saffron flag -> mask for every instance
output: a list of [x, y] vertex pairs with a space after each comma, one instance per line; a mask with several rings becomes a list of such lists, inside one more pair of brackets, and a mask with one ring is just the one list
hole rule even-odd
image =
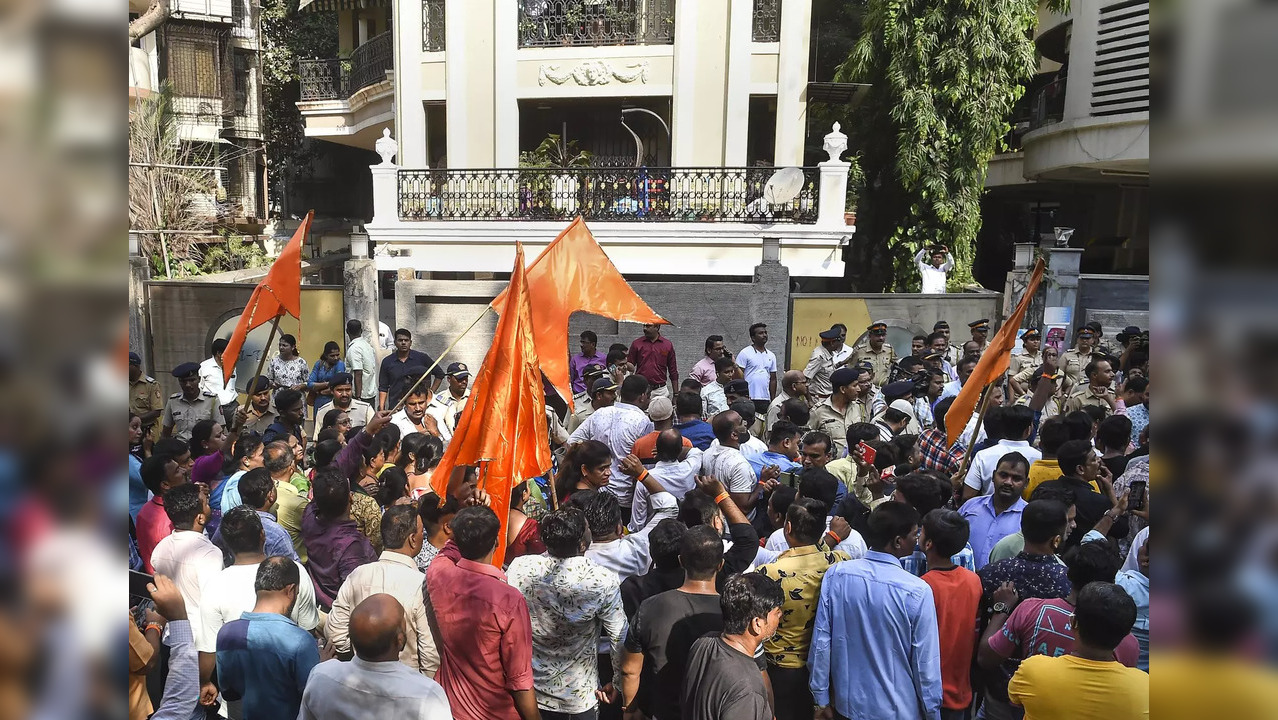
[[230, 338], [222, 357], [223, 382], [229, 382], [248, 332], [286, 313], [300, 320], [301, 252], [301, 244], [309, 232], [313, 216], [313, 209], [301, 223], [266, 275], [255, 288]]
[[479, 466], [479, 487], [488, 494], [501, 526], [494, 565], [501, 568], [506, 544], [507, 511], [513, 485], [541, 474], [551, 466], [545, 399], [539, 366], [538, 348], [534, 340], [531, 305], [522, 245], [518, 245], [510, 283], [506, 291], [509, 311], [500, 316], [491, 346], [475, 377], [470, 396], [459, 419], [451, 441], [431, 479], [433, 490], [445, 498], [453, 468], [464, 466]]
[[1003, 376], [1009, 368], [1011, 352], [1017, 339], [1017, 333], [1029, 304], [1044, 274], [1044, 262], [1040, 257], [1033, 271], [1027, 286], [1018, 304], [1011, 315], [1006, 319], [982, 355], [977, 365], [953, 402], [945, 417], [947, 436], [947, 447], [952, 447], [962, 433], [975, 409], [982, 390], [988, 385]]
[[[670, 324], [650, 308], [629, 285], [590, 233], [583, 219], [579, 216], [545, 248], [527, 269], [527, 284], [532, 310], [532, 326], [542, 371], [563, 397], [571, 404], [572, 392], [570, 386], [568, 360], [568, 326], [571, 313], [585, 311], [615, 320], [642, 323]], [[508, 298], [509, 288], [492, 301], [491, 307], [501, 315]]]

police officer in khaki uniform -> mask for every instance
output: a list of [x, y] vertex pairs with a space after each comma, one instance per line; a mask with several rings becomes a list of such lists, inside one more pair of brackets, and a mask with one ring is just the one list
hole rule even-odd
[[1095, 349], [1094, 345], [1095, 335], [1091, 328], [1083, 327], [1076, 332], [1076, 346], [1060, 356], [1059, 367], [1064, 375], [1062, 389], [1067, 396], [1071, 394], [1076, 387], [1084, 382], [1084, 369], [1091, 360]]
[[153, 378], [144, 374], [141, 368], [141, 358], [137, 353], [129, 352], [129, 410], [141, 418], [144, 436], [148, 437], [152, 443], [159, 438], [160, 426], [158, 422], [163, 410], [163, 400], [158, 382]]
[[[1021, 337], [1023, 352], [1012, 354], [1009, 359], [1008, 377], [1012, 386], [1013, 394], [1018, 396], [1026, 391], [1028, 378], [1043, 362], [1042, 354], [1041, 331], [1036, 328], [1029, 328], [1022, 333]], [[1029, 368], [1023, 380], [1018, 377]]]
[[574, 414], [570, 417], [567, 429], [570, 433], [575, 431], [595, 410], [612, 405], [615, 401], [618, 386], [610, 376], [602, 374], [593, 381], [591, 388], [591, 402], [582, 404], [575, 409]]
[[255, 387], [246, 389], [246, 393], [249, 397], [248, 405], [239, 407], [236, 411], [232, 434], [237, 435], [242, 432], [252, 431], [262, 435], [277, 419], [278, 415], [274, 409], [270, 383], [267, 378], [259, 376], [256, 380]]
[[989, 344], [988, 335], [990, 328], [990, 321], [987, 319], [981, 319], [968, 323], [971, 335], [971, 340], [979, 344], [982, 353], [987, 349]]
[[939, 320], [934, 324], [933, 333], [941, 333], [946, 338], [946, 346], [942, 353], [942, 359], [952, 367], [956, 366], [962, 355], [961, 348], [951, 343], [951, 330], [947, 320]]
[[565, 427], [570, 433], [577, 428], [593, 411], [592, 397], [594, 392], [593, 387], [596, 381], [604, 376], [605, 371], [602, 365], [592, 363], [585, 366], [582, 370], [582, 377], [587, 389], [574, 395], [572, 413], [566, 419]]
[[201, 391], [200, 384], [199, 363], [187, 362], [176, 367], [171, 373], [178, 380], [181, 391], [170, 396], [164, 408], [162, 418], [162, 437], [173, 436], [184, 442], [189, 441], [191, 430], [202, 419], [221, 419], [220, 408], [221, 404], [215, 394]]
[[829, 376], [833, 393], [814, 407], [810, 415], [809, 428], [830, 435], [837, 449], [836, 457], [846, 453], [846, 438], [848, 426], [860, 422], [870, 422], [871, 413], [868, 403], [861, 399], [864, 391], [862, 387], [871, 385], [868, 371], [864, 369], [843, 367], [836, 370]]
[[1117, 398], [1111, 386], [1115, 374], [1110, 361], [1102, 357], [1096, 357], [1085, 366], [1086, 383], [1074, 391], [1064, 403], [1062, 412], [1067, 413], [1073, 412], [1088, 406], [1102, 407], [1109, 415], [1115, 411]]
[[855, 350], [850, 364], [854, 367], [868, 362], [872, 369], [874, 385], [881, 387], [889, 382], [892, 368], [897, 359], [893, 347], [885, 342], [887, 331], [886, 323], [876, 322], [867, 327], [867, 342]]
[[446, 444], [450, 441], [456, 426], [457, 415], [461, 413], [470, 397], [469, 388], [469, 369], [464, 363], [454, 362], [447, 366], [446, 375], [448, 388], [436, 394], [428, 405], [426, 412], [436, 419], [441, 438]]

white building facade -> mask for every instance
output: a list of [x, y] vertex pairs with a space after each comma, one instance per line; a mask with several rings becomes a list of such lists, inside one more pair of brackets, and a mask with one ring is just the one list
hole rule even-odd
[[844, 220], [848, 165], [841, 159], [847, 139], [830, 127], [823, 162], [804, 167], [812, 0], [301, 0], [305, 11], [338, 11], [341, 57], [302, 61], [302, 113], [311, 138], [387, 152], [373, 171], [373, 219], [365, 227], [379, 271], [401, 270], [485, 274], [509, 272], [517, 238], [534, 254], [575, 216], [582, 214], [621, 272], [632, 275], [750, 276], [767, 246], [794, 277], [841, 277], [844, 269], [838, 248], [854, 231]]

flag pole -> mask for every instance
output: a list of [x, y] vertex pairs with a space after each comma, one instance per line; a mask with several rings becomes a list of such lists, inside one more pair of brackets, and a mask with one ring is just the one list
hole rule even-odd
[[442, 360], [460, 341], [464, 337], [484, 318], [491, 309], [491, 305], [487, 305], [481, 313], [435, 360], [430, 366], [405, 393], [390, 412], [393, 414], [399, 411], [403, 407], [406, 402], [407, 398], [434, 369], [439, 365]]
[[276, 315], [273, 319], [267, 341], [263, 347], [256, 370], [246, 389], [246, 394], [250, 396], [251, 402], [252, 390], [257, 385], [257, 380], [261, 375], [269, 349], [272, 343], [279, 324], [281, 315]]
[[[983, 391], [983, 396], [979, 409], [975, 428], [973, 432], [972, 445], [974, 447], [981, 428], [993, 394], [991, 391], [992, 384]], [[964, 458], [959, 471], [959, 478], [965, 478], [975, 453], [968, 449], [965, 453]]]

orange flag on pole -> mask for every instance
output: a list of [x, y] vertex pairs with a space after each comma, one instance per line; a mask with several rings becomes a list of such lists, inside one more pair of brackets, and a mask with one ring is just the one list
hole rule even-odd
[[229, 382], [248, 332], [286, 313], [300, 320], [301, 246], [309, 231], [313, 216], [313, 209], [307, 215], [265, 276], [255, 288], [234, 330], [223, 355], [223, 382]]
[[551, 466], [546, 410], [537, 346], [534, 340], [531, 305], [522, 245], [518, 245], [510, 283], [505, 294], [514, 305], [500, 316], [491, 346], [475, 378], [470, 397], [459, 419], [451, 441], [431, 479], [433, 490], [445, 498], [452, 469], [461, 466], [480, 466], [480, 487], [488, 494], [501, 525], [498, 546], [492, 563], [499, 568], [503, 564], [508, 510], [513, 485], [541, 474]]
[[[573, 394], [570, 386], [568, 360], [568, 327], [570, 315], [576, 311], [584, 311], [621, 321], [670, 324], [650, 308], [629, 285], [590, 233], [583, 219], [579, 216], [527, 267], [527, 284], [532, 310], [532, 323], [537, 351], [541, 359], [541, 369], [570, 405]], [[491, 307], [501, 315], [510, 289], [494, 298]]]
[[1011, 353], [1017, 338], [1017, 333], [1029, 304], [1044, 274], [1044, 261], [1040, 258], [1036, 264], [1024, 293], [1014, 311], [1004, 322], [982, 355], [972, 374], [955, 399], [945, 417], [947, 436], [947, 447], [952, 447], [964, 430], [976, 406], [981, 393], [986, 386], [1002, 377], [1009, 367]]

